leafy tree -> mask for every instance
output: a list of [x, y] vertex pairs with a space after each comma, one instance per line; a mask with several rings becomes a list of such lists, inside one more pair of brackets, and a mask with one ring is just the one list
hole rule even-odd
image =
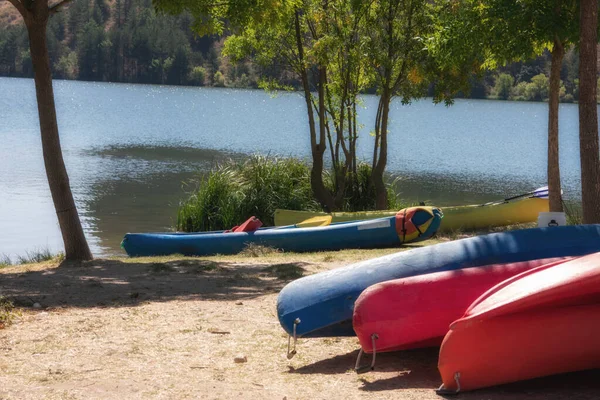
[[189, 82], [196, 85], [203, 86], [205, 83], [206, 75], [207, 73], [205, 68], [200, 66], [193, 67], [188, 78]]
[[[484, 59], [484, 66], [491, 68], [513, 61], [532, 58], [547, 49], [551, 51], [551, 62], [549, 95], [548, 140], [548, 180], [551, 211], [563, 211], [562, 207], [559, 161], [558, 128], [558, 106], [560, 91], [560, 74], [566, 46], [576, 42], [578, 33], [578, 10], [579, 2], [575, 0], [557, 0], [550, 2], [542, 2], [534, 0], [526, 0], [515, 2], [509, 2], [502, 0], [464, 0], [459, 3], [462, 10], [457, 26], [462, 27], [456, 32], [478, 42], [477, 47]], [[532, 86], [526, 86], [525, 96], [543, 100], [545, 92], [542, 77], [538, 74], [532, 80]]]
[[368, 43], [366, 47], [374, 74], [378, 94], [380, 99], [375, 124], [375, 140], [372, 164], [372, 178], [377, 196], [376, 205], [378, 209], [385, 209], [387, 205], [387, 190], [384, 181], [384, 173], [387, 163], [389, 117], [390, 103], [394, 97], [400, 97], [405, 104], [416, 98], [422, 97], [429, 82], [426, 78], [425, 67], [429, 56], [424, 40], [434, 32], [433, 9], [427, 0], [378, 0], [371, 3], [366, 23], [367, 29]]
[[600, 223], [600, 168], [597, 107], [596, 101], [597, 77], [598, 6], [597, 0], [581, 0], [580, 8], [580, 40], [579, 45], [580, 49], [579, 68], [579, 127], [583, 217], [583, 223], [589, 224], [594, 223]]
[[34, 75], [43, 153], [46, 172], [64, 243], [66, 260], [88, 260], [92, 258], [81, 224], [69, 183], [68, 175], [64, 164], [59, 137], [50, 67], [50, 60], [48, 52], [46, 32], [49, 17], [57, 12], [65, 5], [68, 0], [64, 0], [49, 6], [48, 0], [25, 1], [21, 0], [9, 0], [22, 16], [28, 31], [32, 63], [34, 67]]
[[78, 67], [78, 60], [76, 52], [69, 52], [68, 54], [64, 55], [60, 58], [58, 63], [55, 68], [59, 78], [76, 79], [77, 75]]
[[213, 79], [213, 85], [217, 87], [225, 87], [225, 78], [222, 72], [218, 71], [214, 74]]
[[494, 93], [498, 99], [506, 100], [510, 97], [514, 79], [510, 74], [503, 73], [503, 74], [498, 75], [494, 88]]
[[532, 78], [531, 82], [526, 85], [525, 90], [525, 96], [527, 100], [538, 101], [544, 101], [548, 99], [549, 91], [549, 81], [545, 74], [538, 74]]

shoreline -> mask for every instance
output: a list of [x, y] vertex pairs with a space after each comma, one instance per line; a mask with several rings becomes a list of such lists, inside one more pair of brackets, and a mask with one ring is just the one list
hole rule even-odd
[[[0, 294], [9, 297], [16, 305], [14, 322], [0, 331], [1, 368], [0, 397], [20, 399], [202, 398], [217, 399], [338, 399], [342, 390], [344, 399], [441, 399], [433, 391], [440, 385], [436, 348], [378, 354], [376, 371], [357, 376], [353, 370], [359, 347], [357, 338], [300, 339], [297, 346], [298, 354], [291, 361], [286, 358], [287, 336], [278, 323], [275, 307], [278, 291], [293, 279], [401, 250], [402, 249], [352, 250], [316, 253], [267, 253], [254, 257], [250, 254], [215, 257], [164, 257], [100, 259], [85, 263], [49, 262], [11, 266], [0, 269]], [[508, 400], [527, 395], [527, 399], [589, 399], [596, 398], [600, 372], [596, 370], [539, 379], [463, 394], [460, 398], [473, 399]], [[406, 249], [451, 240], [446, 237], [404, 247]]]

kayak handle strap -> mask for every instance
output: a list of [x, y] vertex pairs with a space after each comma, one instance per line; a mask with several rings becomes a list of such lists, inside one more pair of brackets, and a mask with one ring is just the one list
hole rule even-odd
[[293, 327], [293, 348], [291, 352], [290, 349], [290, 342], [292, 338], [292, 336], [288, 336], [288, 344], [287, 355], [287, 359], [290, 360], [294, 357], [297, 352], [296, 351], [297, 336], [296, 331], [297, 325], [301, 323], [301, 321], [298, 317], [294, 320]]
[[360, 374], [365, 373], [374, 370], [376, 358], [376, 340], [380, 337], [375, 333], [371, 335], [372, 347], [373, 351], [372, 353], [373, 355], [372, 360], [370, 365], [366, 365], [360, 366], [361, 359], [364, 352], [361, 346], [361, 348], [358, 355], [355, 366], [355, 373]]
[[459, 393], [461, 389], [460, 382], [460, 372], [456, 372], [454, 375], [454, 379], [458, 388], [455, 390], [450, 390], [446, 388], [445, 388], [443, 384], [436, 390], [436, 394], [444, 396], [447, 395], [455, 395]]

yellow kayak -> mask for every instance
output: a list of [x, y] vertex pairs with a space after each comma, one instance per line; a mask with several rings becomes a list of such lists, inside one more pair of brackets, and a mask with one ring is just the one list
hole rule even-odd
[[[520, 223], [536, 222], [539, 212], [549, 212], [549, 203], [548, 199], [534, 197], [520, 200], [500, 202], [483, 205], [457, 206], [442, 208], [444, 216], [440, 227], [439, 232], [447, 232], [459, 230], [469, 230], [480, 229], [495, 226], [503, 226]], [[336, 212], [329, 214], [320, 212], [300, 211], [277, 209], [274, 214], [275, 226], [293, 225], [314, 217], [332, 216], [332, 223], [387, 217], [395, 215], [397, 211]]]

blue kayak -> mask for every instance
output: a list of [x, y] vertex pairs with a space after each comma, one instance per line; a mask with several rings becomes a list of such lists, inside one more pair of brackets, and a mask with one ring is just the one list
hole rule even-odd
[[430, 207], [413, 207], [399, 212], [397, 216], [361, 221], [334, 224], [320, 227], [300, 228], [289, 227], [281, 228], [265, 228], [250, 232], [234, 232], [168, 233], [127, 233], [123, 239], [122, 246], [129, 256], [148, 256], [178, 254], [198, 256], [205, 256], [219, 254], [237, 254], [251, 243], [293, 252], [336, 250], [351, 248], [374, 248], [398, 246], [403, 243], [414, 242], [427, 239], [435, 234], [440, 225], [442, 215], [439, 209]]
[[277, 306], [279, 320], [283, 328], [292, 336], [295, 324], [296, 337], [354, 336], [352, 321], [354, 302], [364, 289], [374, 284], [390, 280], [440, 271], [451, 270], [501, 263], [516, 262], [555, 257], [578, 256], [600, 251], [600, 225], [580, 225], [530, 229], [484, 235], [415, 249], [357, 263], [352, 265], [305, 277], [292, 282], [283, 288], [278, 297]]

